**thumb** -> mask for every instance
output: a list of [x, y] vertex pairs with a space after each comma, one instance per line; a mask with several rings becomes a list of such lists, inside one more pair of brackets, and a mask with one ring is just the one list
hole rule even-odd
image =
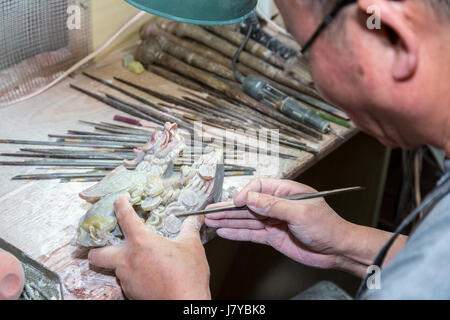
[[204, 222], [204, 216], [191, 216], [187, 218], [186, 218], [182, 225], [181, 230], [177, 238], [177, 240], [184, 241], [188, 239], [200, 239], [200, 235], [199, 232]]
[[256, 192], [250, 191], [247, 195], [247, 205], [249, 209], [255, 213], [259, 214], [263, 216], [285, 221], [288, 222], [292, 221], [293, 217], [297, 214], [296, 211], [300, 211], [295, 204], [288, 200], [277, 198], [273, 196]]
[[130, 194], [126, 193], [122, 195], [115, 201], [114, 206], [117, 219], [121, 229], [124, 234], [126, 239], [131, 240], [138, 238], [142, 229], [145, 228], [143, 223], [140, 219], [130, 203]]

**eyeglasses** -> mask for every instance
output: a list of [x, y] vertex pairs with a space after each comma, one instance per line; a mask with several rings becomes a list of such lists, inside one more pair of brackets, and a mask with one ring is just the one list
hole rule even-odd
[[318, 37], [324, 30], [333, 20], [344, 7], [348, 5], [356, 2], [358, 0], [340, 0], [333, 9], [325, 18], [311, 37], [311, 38], [307, 40], [301, 51], [302, 54], [305, 54], [307, 50], [311, 47], [314, 42]]

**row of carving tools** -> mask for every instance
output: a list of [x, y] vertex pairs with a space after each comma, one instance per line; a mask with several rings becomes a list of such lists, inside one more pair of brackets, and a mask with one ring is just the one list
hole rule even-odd
[[[131, 124], [162, 125], [166, 122], [175, 122], [183, 129], [192, 134], [194, 133], [194, 126], [196, 121], [200, 121], [207, 127], [220, 129], [216, 135], [222, 139], [226, 138], [226, 131], [240, 130], [241, 134], [251, 138], [258, 139], [258, 130], [267, 129], [274, 129], [270, 118], [265, 117], [254, 111], [227, 100], [219, 95], [211, 94], [203, 95], [184, 90], [185, 95], [181, 98], [159, 92], [122, 78], [114, 77], [114, 80], [123, 86], [119, 86], [84, 72], [83, 75], [123, 95], [129, 99], [120, 98], [114, 94], [108, 93], [101, 95], [75, 85], [71, 85], [72, 88], [97, 100], [113, 108], [140, 119], [140, 123], [132, 120]], [[303, 150], [314, 154], [318, 152], [317, 145], [305, 143], [300, 135], [291, 134], [281, 129], [276, 139], [281, 145], [298, 150]], [[130, 87], [146, 95], [163, 102], [158, 103], [129, 91]], [[283, 153], [279, 156], [286, 158], [296, 158]], [[135, 101], [130, 103], [130, 98]]]
[[[0, 165], [7, 166], [36, 167], [37, 171], [41, 170], [46, 173], [28, 174], [15, 176], [12, 180], [61, 180], [61, 182], [88, 182], [100, 180], [117, 167], [124, 164], [124, 160], [132, 160], [136, 157], [133, 151], [136, 146], [146, 144], [156, 128], [142, 127], [128, 124], [139, 120], [116, 115], [115, 120], [125, 124], [119, 124], [104, 122], [99, 123], [84, 121], [79, 121], [85, 125], [95, 129], [95, 131], [68, 130], [67, 134], [48, 134], [49, 138], [57, 139], [53, 141], [10, 140], [0, 140], [0, 143], [7, 144], [26, 145], [26, 148], [20, 148], [19, 152], [7, 153], [1, 153], [0, 156], [12, 158], [26, 159], [28, 160], [0, 161]], [[210, 151], [216, 147], [223, 147], [221, 141], [215, 142], [214, 138], [203, 138], [197, 141], [190, 141], [186, 140], [187, 148], [173, 166], [176, 172], [182, 165], [190, 165], [202, 154]], [[225, 151], [225, 176], [238, 176], [253, 175], [256, 169], [252, 167], [244, 166], [238, 164], [242, 157], [238, 150], [239, 144], [234, 144]]]
[[[253, 40], [245, 41], [245, 36], [229, 27], [201, 27], [155, 18], [144, 25], [141, 30], [142, 43], [136, 56], [149, 70], [173, 81], [196, 90], [203, 89], [213, 90], [273, 120], [273, 124], [290, 133], [298, 135], [309, 140], [320, 140], [322, 135], [331, 132], [321, 130], [307, 121], [302, 121], [304, 117], [297, 117], [290, 112], [283, 112], [283, 99], [287, 97], [313, 117], [317, 117], [344, 127], [349, 128], [348, 115], [323, 101], [315, 89], [306, 70], [302, 73], [297, 73], [295, 78], [289, 74], [288, 69], [292, 69], [292, 62], [295, 58], [285, 61], [280, 56]], [[248, 81], [241, 84], [240, 74], [245, 78], [258, 79], [258, 81]], [[270, 90], [263, 90], [262, 82]], [[238, 45], [247, 44], [239, 51]], [[163, 72], [154, 66], [162, 67]]]

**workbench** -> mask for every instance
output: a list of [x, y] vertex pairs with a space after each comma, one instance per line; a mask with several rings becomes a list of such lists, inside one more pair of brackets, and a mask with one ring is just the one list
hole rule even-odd
[[[78, 197], [78, 193], [93, 183], [61, 183], [57, 181], [10, 181], [14, 175], [36, 172], [33, 168], [15, 167], [0, 167], [0, 237], [11, 243], [59, 274], [63, 282], [66, 299], [124, 299], [123, 295], [114, 274], [105, 270], [97, 270], [88, 263], [87, 256], [88, 250], [72, 246], [71, 242], [80, 220], [90, 205]], [[105, 121], [112, 122], [113, 116], [119, 114], [126, 115], [78, 92], [70, 88], [71, 83], [95, 92], [110, 92], [129, 101], [126, 97], [77, 73], [46, 92], [30, 100], [0, 109], [1, 124], [0, 129], [0, 139], [48, 140], [48, 134], [65, 134], [68, 129], [87, 130], [78, 120], [84, 120], [96, 122]], [[107, 80], [112, 80], [112, 76], [118, 76], [162, 92], [181, 97], [184, 93], [180, 91], [177, 85], [148, 72], [138, 76], [131, 73], [122, 66], [122, 58], [134, 50], [134, 48], [116, 51], [103, 60], [92, 65], [86, 70], [90, 73]], [[280, 159], [280, 169], [271, 177], [293, 179], [343, 144], [357, 133], [357, 129], [347, 129], [334, 125], [332, 126], [344, 137], [344, 141], [328, 134], [320, 143], [320, 153], [316, 156], [300, 151], [290, 149], [289, 153], [296, 156], [297, 160]], [[231, 187], [241, 188], [253, 178], [251, 176], [226, 178], [225, 188]], [[0, 144], [0, 152], [16, 152], [21, 146]], [[136, 90], [126, 88], [134, 93], [151, 100], [156, 100]], [[264, 175], [264, 167], [257, 168], [256, 175]]]

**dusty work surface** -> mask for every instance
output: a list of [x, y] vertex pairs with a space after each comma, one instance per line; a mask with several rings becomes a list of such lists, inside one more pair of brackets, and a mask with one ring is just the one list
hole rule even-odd
[[[76, 230], [79, 220], [90, 206], [78, 197], [78, 193], [93, 183], [59, 183], [59, 181], [10, 181], [12, 177], [19, 174], [36, 173], [36, 169], [20, 167], [0, 167], [0, 237], [16, 246], [60, 275], [64, 285], [66, 299], [122, 299], [123, 296], [117, 281], [113, 274], [100, 270], [94, 270], [87, 260], [87, 250], [71, 246], [70, 242]], [[72, 83], [95, 92], [110, 92], [121, 97], [125, 97], [77, 73], [74, 78], [67, 79], [49, 91], [31, 100], [1, 109], [0, 139], [49, 140], [47, 134], [64, 134], [69, 129], [89, 130], [78, 121], [83, 120], [96, 122], [105, 121], [112, 122], [113, 116], [121, 113], [100, 102], [79, 93], [68, 86]], [[121, 58], [126, 55], [126, 51], [116, 53], [86, 70], [92, 74], [110, 81], [113, 76], [121, 77], [162, 92], [178, 96], [185, 94], [176, 85], [148, 72], [138, 76], [123, 68]], [[297, 160], [281, 160], [278, 172], [270, 175], [279, 178], [294, 178], [346, 141], [327, 135], [320, 144], [321, 152], [316, 158], [306, 152], [289, 149], [288, 153], [297, 156]], [[232, 186], [239, 188], [245, 185], [252, 176], [225, 178], [225, 188]], [[356, 129], [348, 130], [338, 126], [333, 127], [348, 140], [356, 133]], [[19, 150], [20, 145], [0, 145], [0, 152], [13, 152]], [[256, 175], [263, 175], [267, 168], [263, 166], [257, 169]], [[150, 100], [154, 99], [128, 87], [127, 89]]]

